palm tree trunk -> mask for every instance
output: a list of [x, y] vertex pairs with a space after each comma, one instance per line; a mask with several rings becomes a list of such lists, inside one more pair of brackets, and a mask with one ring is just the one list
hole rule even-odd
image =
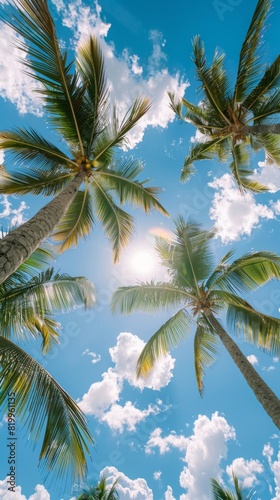
[[241, 130], [246, 134], [250, 134], [258, 136], [262, 135], [271, 134], [280, 134], [280, 123], [275, 123], [277, 124], [270, 124], [256, 125], [246, 126]]
[[235, 363], [243, 375], [246, 381], [253, 391], [256, 397], [263, 407], [266, 412], [271, 418], [276, 426], [280, 429], [280, 401], [273, 391], [269, 387], [260, 376], [233, 340], [227, 333], [217, 319], [210, 313], [207, 318]]
[[73, 180], [50, 202], [37, 212], [35, 216], [0, 240], [0, 284], [21, 265], [51, 233], [67, 211], [86, 175], [86, 172], [79, 172]]

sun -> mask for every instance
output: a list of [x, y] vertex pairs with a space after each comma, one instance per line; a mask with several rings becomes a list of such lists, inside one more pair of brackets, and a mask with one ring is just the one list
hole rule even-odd
[[145, 277], [152, 274], [152, 273], [156, 266], [156, 260], [155, 256], [152, 251], [142, 250], [134, 253], [130, 261], [130, 267], [133, 272], [137, 275]]

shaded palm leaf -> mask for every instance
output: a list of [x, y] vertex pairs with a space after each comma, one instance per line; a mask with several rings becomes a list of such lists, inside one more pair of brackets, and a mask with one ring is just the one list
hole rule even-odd
[[119, 494], [117, 488], [118, 479], [114, 481], [111, 487], [107, 487], [107, 481], [106, 477], [102, 477], [97, 486], [91, 486], [84, 488], [82, 494], [79, 495], [76, 500], [116, 500], [119, 498]]
[[99, 45], [96, 38], [90, 36], [86, 41], [82, 41], [78, 46], [77, 53], [77, 59], [76, 63], [79, 74], [85, 88], [84, 103], [87, 110], [87, 116], [86, 118], [88, 130], [83, 132], [83, 137], [86, 141], [87, 145], [87, 156], [92, 152], [95, 141], [106, 125], [109, 117], [109, 91], [105, 76], [104, 59]]
[[259, 50], [262, 31], [264, 26], [264, 22], [271, 6], [271, 0], [259, 0], [255, 10], [248, 30], [241, 49], [238, 68], [236, 84], [234, 94], [234, 102], [242, 102], [251, 92], [252, 89], [255, 85], [259, 75], [261, 67], [260, 62], [260, 55]]
[[181, 177], [181, 181], [184, 182], [188, 179], [190, 175], [194, 173], [194, 168], [193, 164], [195, 161], [202, 160], [213, 159], [215, 156], [223, 154], [222, 155], [221, 159], [225, 160], [229, 153], [229, 150], [227, 138], [216, 137], [212, 140], [206, 142], [202, 142], [198, 143], [190, 149], [189, 155], [185, 159], [184, 165], [182, 169]]
[[259, 193], [267, 191], [267, 187], [254, 180], [250, 179], [250, 175], [252, 175], [252, 171], [248, 168], [250, 164], [250, 158], [248, 146], [249, 145], [240, 143], [233, 146], [232, 151], [232, 157], [233, 159], [229, 166], [241, 192], [245, 191], [244, 189]]
[[85, 190], [79, 190], [76, 195], [74, 200], [70, 206], [67, 212], [57, 227], [52, 235], [52, 239], [60, 244], [59, 247], [59, 251], [62, 252], [69, 248], [77, 246], [79, 241], [81, 238], [85, 239], [89, 234], [94, 222], [91, 198], [87, 183]]
[[218, 351], [217, 347], [218, 339], [213, 330], [205, 319], [200, 318], [197, 327], [194, 338], [194, 353], [195, 369], [196, 379], [199, 391], [202, 396], [204, 388], [203, 380], [205, 372], [205, 368], [211, 365], [215, 360], [215, 356]]
[[167, 354], [170, 350], [178, 345], [190, 332], [193, 322], [191, 318], [185, 310], [182, 309], [177, 312], [161, 326], [153, 336], [149, 340], [142, 351], [137, 362], [137, 376], [147, 376], [151, 371], [153, 369], [156, 362], [159, 358]]
[[29, 59], [24, 59], [24, 63], [31, 71], [31, 76], [37, 79], [43, 86], [43, 90], [38, 90], [44, 97], [45, 105], [50, 114], [51, 119], [59, 131], [70, 143], [79, 144], [80, 153], [84, 154], [81, 132], [85, 116], [85, 111], [82, 104], [84, 88], [79, 87], [76, 74], [71, 75], [71, 64], [67, 64], [67, 53], [62, 53], [59, 47], [54, 24], [48, 8], [47, 2], [43, 0], [14, 0], [14, 7], [10, 6], [3, 14], [5, 22], [26, 40], [16, 38], [15, 43], [20, 49], [28, 53]]
[[31, 438], [36, 442], [43, 431], [44, 433], [43, 442], [40, 453], [41, 464], [49, 471], [54, 470], [59, 478], [70, 468], [74, 477], [82, 478], [86, 471], [86, 455], [89, 451], [88, 444], [92, 442], [92, 438], [87, 427], [85, 418], [80, 409], [72, 399], [41, 365], [40, 365], [30, 356], [17, 346], [7, 339], [0, 337], [0, 383], [1, 387], [0, 398], [0, 404], [6, 409], [9, 394], [14, 393], [17, 403], [17, 416], [20, 422], [24, 423], [28, 428]]
[[259, 83], [252, 91], [244, 101], [243, 105], [247, 110], [251, 109], [255, 114], [255, 110], [259, 108], [259, 103], [265, 102], [268, 94], [275, 88], [279, 87], [280, 79], [280, 55], [275, 60], [266, 70], [263, 77]]
[[216, 51], [212, 64], [209, 69], [206, 67], [206, 63], [204, 45], [199, 35], [197, 35], [193, 40], [194, 62], [196, 66], [197, 77], [201, 81], [203, 89], [208, 100], [211, 105], [216, 111], [221, 120], [220, 124], [226, 126], [229, 122], [225, 112], [228, 103], [227, 101], [229, 92], [228, 87], [228, 83], [225, 72], [223, 71], [222, 66], [224, 58], [224, 54], [220, 54]]

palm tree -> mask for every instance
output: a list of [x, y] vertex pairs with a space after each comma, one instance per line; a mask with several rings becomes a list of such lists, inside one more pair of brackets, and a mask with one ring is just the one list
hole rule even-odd
[[280, 353], [280, 319], [265, 315], [255, 309], [244, 298], [240, 297], [240, 293], [256, 289], [274, 278], [280, 279], [280, 257], [270, 252], [251, 252], [231, 262], [233, 251], [229, 251], [213, 269], [213, 254], [210, 250], [210, 244], [215, 232], [202, 230], [199, 225], [191, 221], [186, 222], [181, 216], [175, 222], [175, 240], [160, 238], [156, 239], [156, 249], [163, 265], [167, 268], [169, 279], [165, 282], [140, 283], [136, 285], [118, 288], [114, 293], [112, 299], [112, 310], [127, 314], [137, 310], [152, 312], [168, 307], [179, 307], [176, 313], [162, 325], [147, 343], [139, 357], [137, 365], [137, 376], [145, 376], [152, 370], [157, 359], [175, 346], [191, 332], [192, 325], [197, 324], [194, 339], [194, 355], [196, 379], [200, 393], [203, 394], [203, 379], [206, 366], [212, 363], [217, 350], [217, 343], [220, 339], [259, 401], [278, 428], [280, 428], [280, 401], [258, 374], [217, 318], [222, 309], [227, 309], [227, 322], [244, 336], [245, 340], [273, 353]]
[[[27, 427], [29, 436], [36, 444], [41, 437], [40, 463], [48, 472], [54, 469], [59, 477], [71, 468], [73, 477], [83, 478], [86, 472], [86, 456], [89, 451], [89, 446], [92, 442], [92, 437], [87, 427], [86, 420], [78, 405], [46, 370], [17, 344], [21, 341], [32, 338], [42, 338], [42, 352], [47, 353], [53, 342], [58, 342], [60, 325], [53, 318], [54, 312], [59, 310], [66, 312], [78, 306], [91, 307], [95, 304], [95, 295], [92, 283], [83, 277], [72, 277], [65, 274], [56, 273], [50, 268], [41, 270], [49, 260], [50, 254], [47, 250], [38, 248], [0, 287], [0, 404], [8, 418], [8, 431], [12, 439], [15, 434], [14, 426], [23, 425]], [[11, 405], [16, 408], [11, 415]]]
[[193, 165], [194, 161], [217, 158], [220, 162], [224, 162], [230, 159], [229, 167], [241, 191], [245, 189], [257, 192], [265, 191], [265, 187], [250, 178], [253, 170], [250, 166], [250, 148], [254, 151], [264, 150], [267, 162], [280, 164], [280, 123], [274, 123], [280, 111], [280, 56], [271, 64], [265, 67], [260, 63], [262, 34], [271, 4], [271, 0], [259, 0], [254, 13], [240, 52], [237, 74], [234, 89], [231, 85], [232, 78], [227, 74], [224, 68], [225, 54], [216, 50], [211, 65], [207, 67], [204, 45], [199, 35], [193, 38], [194, 62], [202, 96], [199, 104], [194, 104], [185, 99], [179, 99], [173, 94], [169, 94], [172, 108], [182, 120], [192, 124], [202, 136], [201, 142], [197, 142], [190, 150], [182, 169], [181, 180], [185, 181], [194, 170]]
[[96, 487], [92, 486], [84, 488], [82, 493], [77, 497], [77, 500], [116, 500], [119, 498], [119, 494], [117, 490], [118, 479], [114, 481], [109, 490], [107, 484], [107, 480], [104, 475], [99, 482]]
[[212, 491], [214, 500], [250, 500], [253, 498], [250, 493], [246, 494], [246, 497], [244, 492], [240, 486], [237, 478], [234, 473], [233, 473], [234, 493], [232, 490], [223, 488], [215, 479], [211, 479]]
[[118, 147], [124, 147], [127, 142], [127, 134], [150, 108], [149, 99], [138, 97], [122, 119], [118, 117], [115, 107], [111, 110], [109, 91], [105, 75], [103, 57], [97, 40], [92, 36], [78, 45], [75, 67], [68, 59], [68, 54], [59, 47], [54, 24], [46, 0], [16, 0], [3, 9], [2, 18], [16, 32], [15, 44], [29, 56], [22, 60], [28, 74], [41, 85], [35, 90], [43, 100], [49, 121], [61, 137], [65, 148], [60, 149], [33, 129], [20, 128], [0, 133], [0, 148], [11, 154], [14, 160], [20, 164], [20, 168], [9, 173], [2, 167], [0, 174], [0, 194], [15, 194], [56, 195], [54, 199], [40, 210], [33, 218], [6, 236], [0, 243], [0, 283], [10, 274], [37, 248], [39, 244], [55, 230], [53, 237], [60, 245], [61, 251], [77, 244], [79, 239], [87, 237], [97, 218], [113, 247], [114, 259], [118, 258], [120, 250], [128, 243], [133, 231], [133, 217], [120, 208], [119, 204], [129, 203], [148, 212], [154, 208], [168, 215], [157, 199], [158, 188], [146, 186], [146, 181], [138, 181], [137, 176], [143, 168], [138, 161], [117, 158], [113, 151]]

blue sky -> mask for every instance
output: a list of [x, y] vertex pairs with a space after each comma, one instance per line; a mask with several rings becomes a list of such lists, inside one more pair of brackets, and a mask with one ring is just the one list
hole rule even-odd
[[[97, 227], [88, 240], [57, 259], [56, 267], [75, 275], [85, 275], [96, 284], [98, 304], [94, 311], [79, 311], [57, 316], [63, 327], [60, 345], [43, 358], [39, 344], [31, 342], [24, 346], [80, 404], [86, 415], [96, 442], [88, 466], [88, 482], [96, 483], [102, 470], [110, 478], [120, 477], [120, 498], [142, 500], [210, 500], [210, 477], [215, 477], [229, 486], [232, 468], [246, 486], [254, 488], [254, 499], [280, 500], [280, 460], [278, 432], [222, 347], [216, 362], [206, 372], [204, 398], [199, 396], [195, 381], [192, 338], [188, 339], [159, 363], [150, 378], [144, 382], [136, 380], [134, 370], [137, 357], [144, 344], [168, 316], [169, 311], [159, 315], [137, 314], [126, 317], [111, 314], [108, 307], [112, 293], [117, 286], [134, 283], [138, 279], [163, 278], [163, 273], [153, 253], [154, 234], [167, 234], [172, 228], [172, 218], [179, 214], [191, 215], [207, 227], [215, 225], [217, 233], [213, 248], [218, 260], [233, 245], [237, 256], [251, 250], [279, 251], [280, 178], [278, 166], [263, 166], [264, 157], [251, 157], [257, 176], [271, 188], [267, 194], [241, 197], [229, 175], [227, 166], [208, 161], [198, 165], [197, 172], [187, 184], [179, 184], [180, 170], [195, 132], [193, 128], [176, 121], [168, 105], [167, 90], [186, 95], [189, 100], [199, 101], [191, 56], [191, 38], [200, 32], [210, 60], [217, 45], [227, 53], [227, 67], [234, 79], [239, 51], [257, 0], [202, 0], [195, 2], [148, 0], [133, 2], [126, 0], [73, 1], [53, 0], [50, 3], [62, 43], [74, 51], [81, 37], [93, 32], [100, 37], [113, 96], [121, 110], [126, 108], [138, 94], [150, 95], [154, 106], [130, 137], [130, 149], [124, 153], [142, 160], [145, 166], [143, 178], [151, 177], [153, 185], [162, 186], [161, 202], [171, 215], [170, 220], [157, 213], [146, 216], [140, 212], [134, 212], [136, 223], [135, 237], [116, 266], [112, 265], [112, 254], [105, 237]], [[34, 85], [20, 70], [15, 51], [9, 43], [7, 26], [0, 26], [0, 127], [7, 130], [15, 125], [32, 125], [47, 135], [51, 133], [45, 122], [40, 102], [34, 99]], [[39, 448], [27, 443], [26, 431], [18, 426], [17, 473], [17, 492], [8, 494], [6, 487], [6, 424], [3, 418], [0, 425], [1, 450], [0, 500], [68, 500], [74, 497], [71, 482], [55, 484], [51, 476], [46, 482], [37, 467]], [[33, 197], [0, 197], [0, 215], [3, 226], [26, 221], [48, 200]], [[238, 344], [268, 384], [279, 394], [279, 360], [263, 353], [240, 340]], [[279, 317], [280, 298], [279, 283], [273, 282], [249, 298], [263, 312]], [[275, 0], [265, 37], [264, 59], [271, 62], [279, 52], [279, 35], [280, 7]]]

